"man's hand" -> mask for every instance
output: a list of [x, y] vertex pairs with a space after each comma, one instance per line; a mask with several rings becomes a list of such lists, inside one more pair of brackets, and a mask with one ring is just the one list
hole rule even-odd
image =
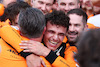
[[19, 44], [21, 47], [21, 49], [26, 49], [22, 51], [26, 52], [31, 52], [37, 55], [46, 57], [50, 52], [51, 50], [44, 46], [42, 43], [35, 41], [29, 40], [31, 41], [23, 41]]
[[41, 66], [46, 67], [45, 63], [44, 63], [43, 59], [36, 55], [32, 54], [26, 57], [27, 66], [30, 67], [43, 67]]

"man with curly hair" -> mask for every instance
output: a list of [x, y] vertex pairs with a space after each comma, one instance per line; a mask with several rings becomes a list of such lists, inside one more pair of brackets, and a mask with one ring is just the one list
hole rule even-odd
[[[74, 60], [67, 61], [67, 57], [66, 59], [67, 54], [66, 49], [67, 51], [67, 47], [65, 43], [63, 43], [63, 40], [69, 27], [69, 18], [64, 12], [60, 11], [53, 11], [53, 12], [46, 15], [46, 30], [44, 34], [43, 41], [44, 47], [40, 42], [32, 41], [21, 41], [23, 42], [19, 45], [24, 46], [20, 48], [25, 49], [24, 52], [31, 52], [39, 56], [43, 56], [42, 58], [44, 61], [47, 67], [76, 67], [76, 64], [74, 63], [70, 63]], [[36, 60], [35, 58], [34, 60]]]

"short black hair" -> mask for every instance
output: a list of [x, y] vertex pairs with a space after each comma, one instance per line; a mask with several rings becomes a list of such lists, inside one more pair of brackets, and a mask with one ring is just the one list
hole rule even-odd
[[46, 24], [47, 24], [49, 20], [52, 25], [54, 25], [52, 24], [62, 26], [67, 28], [68, 30], [69, 26], [69, 18], [63, 11], [59, 11], [55, 10], [51, 13], [49, 13], [45, 15], [46, 19]]
[[27, 10], [22, 10], [19, 15], [18, 26], [19, 24], [20, 30], [23, 36], [25, 36], [29, 38], [37, 38], [41, 36], [43, 32], [45, 25], [45, 17], [43, 13], [38, 9], [36, 8], [31, 8], [33, 7], [29, 8], [25, 9]]
[[77, 9], [73, 9], [68, 12], [67, 15], [74, 14], [81, 16], [83, 16], [83, 20], [82, 20], [84, 25], [88, 24], [87, 23], [87, 19], [88, 17], [85, 11], [84, 11], [80, 8], [75, 8]]

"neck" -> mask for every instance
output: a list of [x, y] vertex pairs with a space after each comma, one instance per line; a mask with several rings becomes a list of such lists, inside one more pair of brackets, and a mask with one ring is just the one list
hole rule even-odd
[[77, 43], [75, 42], [69, 42], [68, 40], [68, 43], [72, 46], [77, 46], [75, 44]]
[[41, 42], [42, 40], [43, 35], [37, 38], [32, 38], [29, 40], [33, 40], [36, 41]]
[[87, 14], [89, 17], [92, 13], [93, 15], [93, 10], [87, 10]]

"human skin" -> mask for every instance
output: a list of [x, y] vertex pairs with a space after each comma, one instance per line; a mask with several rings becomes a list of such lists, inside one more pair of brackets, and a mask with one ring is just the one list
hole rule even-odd
[[34, 8], [38, 8], [39, 9], [45, 14], [49, 13], [52, 8], [53, 4], [53, 1], [55, 0], [34, 0], [32, 1], [32, 5]]
[[3, 0], [2, 4], [3, 4], [6, 8], [8, 4], [12, 2], [16, 2], [18, 0]]
[[37, 55], [43, 56], [46, 57], [52, 49], [54, 51], [55, 50], [61, 45], [66, 33], [67, 28], [66, 28], [62, 26], [52, 25], [52, 24], [48, 22], [47, 25], [46, 31], [44, 35], [45, 35], [44, 38], [45, 39], [44, 42], [47, 47], [46, 48], [43, 44], [42, 46], [40, 42], [32, 41], [22, 41], [20, 44], [21, 47], [22, 45], [21, 49], [27, 49], [22, 51], [26, 52], [32, 52], [36, 54]]
[[[69, 41], [70, 42], [74, 43], [77, 42], [78, 39], [80, 35], [83, 31], [87, 29], [87, 25], [84, 26], [83, 22], [82, 21], [83, 17], [75, 14], [69, 14], [70, 19], [69, 24], [70, 22], [69, 28], [67, 33], [67, 37]], [[77, 21], [77, 19], [78, 19], [78, 20]]]
[[92, 4], [95, 6], [96, 6], [100, 7], [100, 0], [91, 0]]
[[46, 30], [44, 35], [43, 40], [46, 46], [50, 49], [54, 51], [61, 45], [66, 33], [66, 29], [68, 29], [62, 26], [53, 25], [48, 21], [47, 25], [46, 26]]
[[58, 0], [58, 9], [64, 11], [66, 13], [72, 9], [79, 8], [80, 8], [80, 5], [77, 0]]

